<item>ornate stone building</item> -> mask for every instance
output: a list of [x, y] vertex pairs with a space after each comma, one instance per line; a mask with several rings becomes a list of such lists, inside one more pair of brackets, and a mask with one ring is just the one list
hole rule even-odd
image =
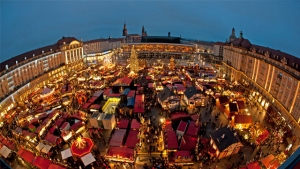
[[299, 126], [300, 120], [300, 76], [300, 59], [281, 51], [257, 45], [251, 44], [249, 40], [244, 38], [241, 31], [240, 37], [224, 45], [223, 50], [223, 68], [228, 79], [242, 83], [253, 87], [252, 94], [260, 105], [267, 109], [271, 104], [277, 112], [282, 115], [283, 123], [287, 123], [290, 127], [295, 128], [294, 132], [300, 137], [300, 130]]

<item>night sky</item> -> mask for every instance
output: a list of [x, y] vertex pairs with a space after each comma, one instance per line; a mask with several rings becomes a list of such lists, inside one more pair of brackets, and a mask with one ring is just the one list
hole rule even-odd
[[300, 1], [247, 1], [243, 0], [239, 1], [224, 1], [226, 0], [212, 1], [169, 1], [165, 0], [149, 1], [121, 1], [96, 1], [92, 0], [86, 1], [81, 0], [73, 1], [32, 1], [28, 0], [20, 1], [12, 1], [0, 0], [1, 29], [0, 33], [1, 47], [0, 63], [19, 54], [54, 43], [63, 36], [73, 36], [78, 39], [89, 40], [100, 38], [115, 37], [121, 37], [124, 21], [127, 25], [128, 33], [136, 33], [141, 34], [141, 29], [143, 24], [149, 36], [155, 35], [166, 36], [170, 30], [172, 36], [177, 36], [208, 41], [220, 41], [224, 42], [230, 36], [233, 26], [236, 30], [236, 37], [242, 29], [245, 38], [249, 39], [251, 43], [280, 50], [298, 57], [300, 57], [300, 48], [299, 44], [300, 32]]

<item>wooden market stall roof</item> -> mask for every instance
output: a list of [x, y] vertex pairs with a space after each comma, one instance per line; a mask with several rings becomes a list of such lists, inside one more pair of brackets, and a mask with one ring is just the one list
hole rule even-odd
[[127, 138], [125, 145], [127, 148], [135, 148], [137, 144], [138, 143], [139, 143], [138, 135], [139, 131], [137, 130], [130, 130], [130, 131]]
[[126, 130], [124, 129], [116, 129], [110, 140], [109, 145], [110, 146], [115, 147], [119, 147], [123, 145], [124, 138], [126, 133]]
[[181, 140], [180, 143], [180, 150], [193, 151], [191, 150], [195, 149], [197, 142], [197, 138], [186, 135], [184, 135]]
[[177, 150], [178, 148], [178, 143], [175, 131], [171, 130], [170, 130], [166, 132], [166, 138], [167, 136], [166, 145], [166, 149], [171, 150]]
[[121, 129], [127, 129], [129, 124], [129, 120], [127, 119], [122, 119], [117, 123], [117, 127]]
[[192, 121], [191, 121], [188, 127], [186, 134], [192, 136], [197, 137], [198, 133], [200, 129], [200, 125], [198, 126], [196, 126], [196, 122]]
[[250, 123], [252, 124], [252, 116], [250, 115], [242, 115], [238, 114], [240, 115], [235, 115], [234, 118], [234, 123], [237, 124], [242, 124], [240, 123], [244, 124], [247, 123], [245, 124]]

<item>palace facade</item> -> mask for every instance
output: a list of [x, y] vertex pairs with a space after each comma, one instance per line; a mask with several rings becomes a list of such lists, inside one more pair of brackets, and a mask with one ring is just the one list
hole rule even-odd
[[271, 104], [274, 110], [276, 110], [278, 114], [282, 115], [282, 119], [290, 126], [298, 137], [300, 136], [300, 130], [299, 126], [300, 120], [300, 75], [300, 59], [281, 51], [257, 45], [251, 44], [249, 40], [244, 38], [242, 32], [240, 33], [240, 37], [233, 39], [234, 32], [230, 37], [230, 41], [228, 41], [224, 44], [219, 43], [218, 45], [219, 51], [217, 52], [219, 55], [223, 55], [223, 70], [226, 77], [232, 81], [236, 81], [243, 84], [251, 86], [255, 89], [251, 93], [258, 103], [266, 109], [268, 109]]
[[4, 114], [19, 101], [20, 101], [37, 86], [42, 86], [47, 83], [48, 80], [52, 78], [57, 77], [83, 66], [82, 57], [83, 59], [83, 45], [82, 41], [80, 41], [73, 37], [63, 37], [54, 44], [33, 50], [22, 54], [5, 61], [1, 63], [0, 70], [0, 98], [1, 102], [0, 107], [0, 113]]

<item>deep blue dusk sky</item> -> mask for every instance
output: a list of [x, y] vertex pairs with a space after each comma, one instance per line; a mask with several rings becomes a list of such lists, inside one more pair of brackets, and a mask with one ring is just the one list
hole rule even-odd
[[223, 0], [215, 1], [169, 1], [165, 0], [151, 1], [102, 1], [32, 1], [28, 0], [20, 1], [16, 0], [12, 1], [0, 0], [0, 7], [1, 25], [0, 38], [1, 42], [0, 49], [0, 63], [19, 54], [54, 43], [63, 36], [73, 36], [79, 39], [88, 40], [100, 38], [107, 38], [109, 35], [113, 37], [121, 37], [124, 21], [126, 21], [128, 33], [141, 33], [141, 28], [144, 25], [148, 35], [166, 35], [170, 31], [172, 36], [181, 36], [184, 38], [189, 38], [210, 41], [220, 41], [224, 42], [230, 35], [233, 26], [236, 30], [236, 36], [242, 30], [245, 38], [249, 39], [251, 43], [268, 47], [280, 50], [298, 57], [300, 57], [300, 48], [299, 44], [300, 32], [300, 2], [294, 1], [227, 1]]

